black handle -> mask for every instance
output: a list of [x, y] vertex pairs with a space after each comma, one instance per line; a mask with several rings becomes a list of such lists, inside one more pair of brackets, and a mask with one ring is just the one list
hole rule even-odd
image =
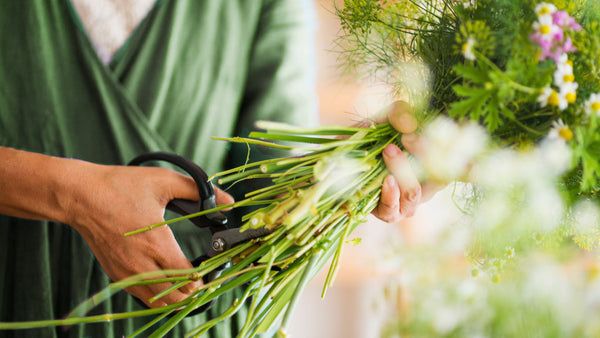
[[[182, 215], [186, 215], [205, 210], [216, 208], [215, 192], [213, 186], [204, 170], [193, 162], [181, 156], [175, 154], [163, 152], [153, 152], [140, 155], [129, 162], [129, 165], [139, 165], [145, 162], [156, 161], [165, 161], [173, 164], [181, 168], [193, 178], [197, 185], [200, 198], [199, 202], [181, 199], [174, 199], [168, 203], [166, 208]], [[199, 227], [210, 227], [213, 233], [224, 228], [227, 223], [227, 218], [223, 213], [216, 211], [203, 216], [196, 217], [189, 220]]]
[[[181, 215], [189, 215], [201, 211], [215, 208], [216, 204], [214, 188], [203, 169], [191, 161], [178, 155], [164, 152], [153, 152], [140, 155], [129, 162], [129, 165], [139, 165], [145, 162], [156, 161], [165, 161], [173, 164], [179, 167], [189, 174], [197, 184], [200, 200], [196, 201], [181, 199], [174, 199], [167, 204], [167, 209], [175, 212]], [[210, 227], [213, 234], [214, 232], [225, 229], [227, 218], [223, 213], [217, 211], [201, 216], [189, 219], [197, 226], [202, 227]], [[222, 271], [226, 266], [220, 267], [203, 277], [203, 282], [207, 283], [219, 277]], [[196, 309], [188, 314], [188, 316], [194, 315], [205, 311], [212, 306], [215, 300], [212, 301]], [[197, 266], [210, 257], [207, 255], [203, 255], [192, 261], [193, 266]], [[137, 302], [145, 307], [147, 306], [137, 298], [135, 298]]]

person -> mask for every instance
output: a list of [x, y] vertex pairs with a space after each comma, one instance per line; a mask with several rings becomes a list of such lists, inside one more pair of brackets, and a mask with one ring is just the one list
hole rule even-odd
[[[161, 227], [135, 236], [123, 237], [125, 232], [162, 221], [166, 204], [173, 198], [199, 199], [193, 180], [170, 169], [154, 167], [131, 167], [123, 165], [140, 153], [157, 150], [177, 153], [201, 165], [209, 174], [244, 163], [247, 148], [211, 140], [211, 136], [246, 135], [257, 119], [281, 121], [299, 125], [317, 124], [312, 45], [312, 2], [292, 0], [236, 1], [156, 1], [133, 27], [123, 45], [115, 49], [108, 62], [87, 28], [76, 1], [12, 1], [5, 3], [0, 15], [0, 125], [0, 276], [0, 321], [7, 322], [60, 318], [110, 282], [149, 270], [191, 268], [189, 260], [209, 251], [207, 235], [189, 223]], [[374, 214], [388, 222], [413, 213], [421, 191], [416, 179], [408, 179], [406, 156], [392, 145], [383, 154], [392, 174], [383, 185], [382, 202]], [[43, 328], [1, 333], [10, 336], [121, 337], [149, 321], [147, 317], [63, 328]], [[175, 337], [224, 311], [242, 290], [227, 292], [208, 312], [185, 319], [172, 333]], [[126, 291], [153, 307], [168, 305], [188, 296], [193, 284], [149, 304], [148, 299], [169, 285], [130, 288]], [[122, 312], [140, 308], [128, 293], [119, 293], [93, 310], [91, 314]], [[245, 309], [216, 326], [211, 336], [233, 337], [244, 322]], [[231, 203], [235, 197], [217, 188], [217, 204]], [[265, 154], [251, 150], [251, 161]], [[120, 2], [133, 6], [134, 1]]]

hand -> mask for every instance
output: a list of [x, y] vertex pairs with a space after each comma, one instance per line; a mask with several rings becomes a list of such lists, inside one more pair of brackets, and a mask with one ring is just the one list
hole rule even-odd
[[[70, 213], [66, 222], [78, 231], [89, 246], [107, 275], [115, 281], [144, 272], [166, 269], [188, 269], [193, 267], [179, 247], [170, 228], [166, 225], [128, 237], [123, 236], [127, 232], [161, 222], [167, 203], [174, 198], [199, 200], [196, 184], [191, 178], [168, 169], [153, 167], [104, 166], [84, 162], [85, 171], [77, 170], [75, 177], [78, 181], [72, 192], [68, 195], [73, 197], [67, 206]], [[138, 298], [150, 307], [158, 307], [182, 301], [192, 293], [194, 289], [202, 285], [201, 280], [188, 284], [151, 303], [147, 300], [168, 287], [169, 283], [132, 287], [126, 290]], [[228, 194], [215, 187], [217, 205], [233, 203], [233, 198]]]
[[[393, 144], [389, 144], [383, 151], [383, 158], [390, 172], [383, 182], [379, 205], [373, 210], [373, 214], [380, 219], [387, 222], [396, 222], [403, 218], [413, 216], [422, 197], [422, 187], [412, 169], [407, 157], [399, 147]], [[407, 103], [403, 101], [397, 101], [390, 106], [387, 110], [387, 114], [382, 122], [389, 122], [397, 130], [402, 133], [401, 142], [405, 149], [414, 154], [415, 152], [418, 136], [414, 133], [417, 128], [417, 121], [415, 117], [411, 106]]]

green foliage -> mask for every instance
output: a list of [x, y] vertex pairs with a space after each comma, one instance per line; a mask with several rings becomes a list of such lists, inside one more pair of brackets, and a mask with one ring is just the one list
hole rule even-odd
[[[540, 60], [541, 49], [531, 38], [537, 16], [534, 10], [541, 0], [479, 0], [464, 8], [462, 1], [440, 0], [419, 1], [413, 0], [385, 3], [365, 0], [361, 1], [349, 1], [350, 8], [338, 11], [346, 34], [343, 38], [342, 62], [351, 70], [360, 70], [392, 85], [397, 95], [406, 96], [419, 108], [437, 114], [446, 114], [458, 120], [474, 120], [484, 125], [497, 142], [507, 145], [522, 146], [538, 142], [547, 134], [559, 118], [567, 124], [575, 134], [575, 139], [571, 142], [577, 167], [564, 181], [572, 187], [571, 181], [580, 180], [579, 188], [573, 189], [574, 193], [594, 194], [598, 188], [600, 154], [596, 134], [590, 129], [589, 120], [584, 113], [585, 100], [592, 94], [600, 91], [600, 4], [591, 0], [546, 0], [561, 10], [566, 10], [584, 29], [579, 32], [573, 31], [565, 33], [572, 39], [577, 51], [569, 54], [578, 88], [576, 101], [564, 109], [539, 103], [538, 98], [545, 87], [554, 86], [553, 75], [557, 68], [553, 59]], [[430, 77], [428, 89], [415, 89], [413, 78], [396, 68], [407, 62], [422, 62]], [[428, 101], [425, 106], [417, 103], [424, 98]]]
[[344, 20], [340, 21], [343, 28], [352, 33], [369, 33], [372, 23], [379, 21], [379, 16], [382, 10], [382, 3], [386, 3], [384, 1], [354, 0], [344, 0], [344, 6], [340, 11]]

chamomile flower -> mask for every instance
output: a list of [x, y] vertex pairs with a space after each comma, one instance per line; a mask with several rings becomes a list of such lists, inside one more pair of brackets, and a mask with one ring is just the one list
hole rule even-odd
[[575, 76], [574, 78], [572, 63], [567, 60], [566, 62], [559, 62], [553, 76], [555, 85], [560, 88], [568, 83], [575, 83]]
[[568, 102], [567, 102], [565, 97], [560, 95], [555, 90], [548, 86], [542, 89], [542, 93], [538, 96], [538, 101], [542, 108], [548, 105], [555, 107], [559, 107], [559, 109], [563, 110], [568, 106]]
[[510, 259], [514, 257], [515, 255], [515, 249], [509, 246], [506, 246], [505, 249], [505, 254], [506, 258]]
[[590, 115], [593, 114], [600, 115], [600, 93], [593, 93], [586, 102], [585, 105], [585, 110], [586, 114]]
[[555, 5], [547, 3], [540, 3], [535, 7], [535, 11], [538, 17], [544, 16], [551, 15], [557, 11], [557, 7]]
[[[565, 82], [559, 87], [560, 89], [559, 96], [564, 98], [566, 100], [567, 104], [574, 104], [577, 98], [577, 93], [578, 83], [576, 82]], [[567, 107], [565, 106], [561, 108], [560, 103], [559, 105], [559, 109], [563, 110]]]
[[462, 45], [461, 49], [462, 53], [465, 58], [465, 59], [473, 61], [476, 59], [474, 54], [473, 52], [473, 48], [475, 44], [475, 39], [471, 37], [469, 37], [466, 42]]
[[538, 21], [534, 22], [533, 27], [535, 30], [533, 37], [533, 39], [539, 42], [542, 48], [546, 49], [550, 47], [555, 40], [560, 36], [561, 38], [563, 33], [560, 27], [554, 23], [552, 16], [538, 16]]
[[570, 141], [573, 137], [573, 133], [569, 127], [561, 120], [563, 119], [559, 119], [559, 120], [553, 122], [552, 127], [548, 135], [548, 138], [558, 140], [556, 139], [560, 139], [566, 141]]

